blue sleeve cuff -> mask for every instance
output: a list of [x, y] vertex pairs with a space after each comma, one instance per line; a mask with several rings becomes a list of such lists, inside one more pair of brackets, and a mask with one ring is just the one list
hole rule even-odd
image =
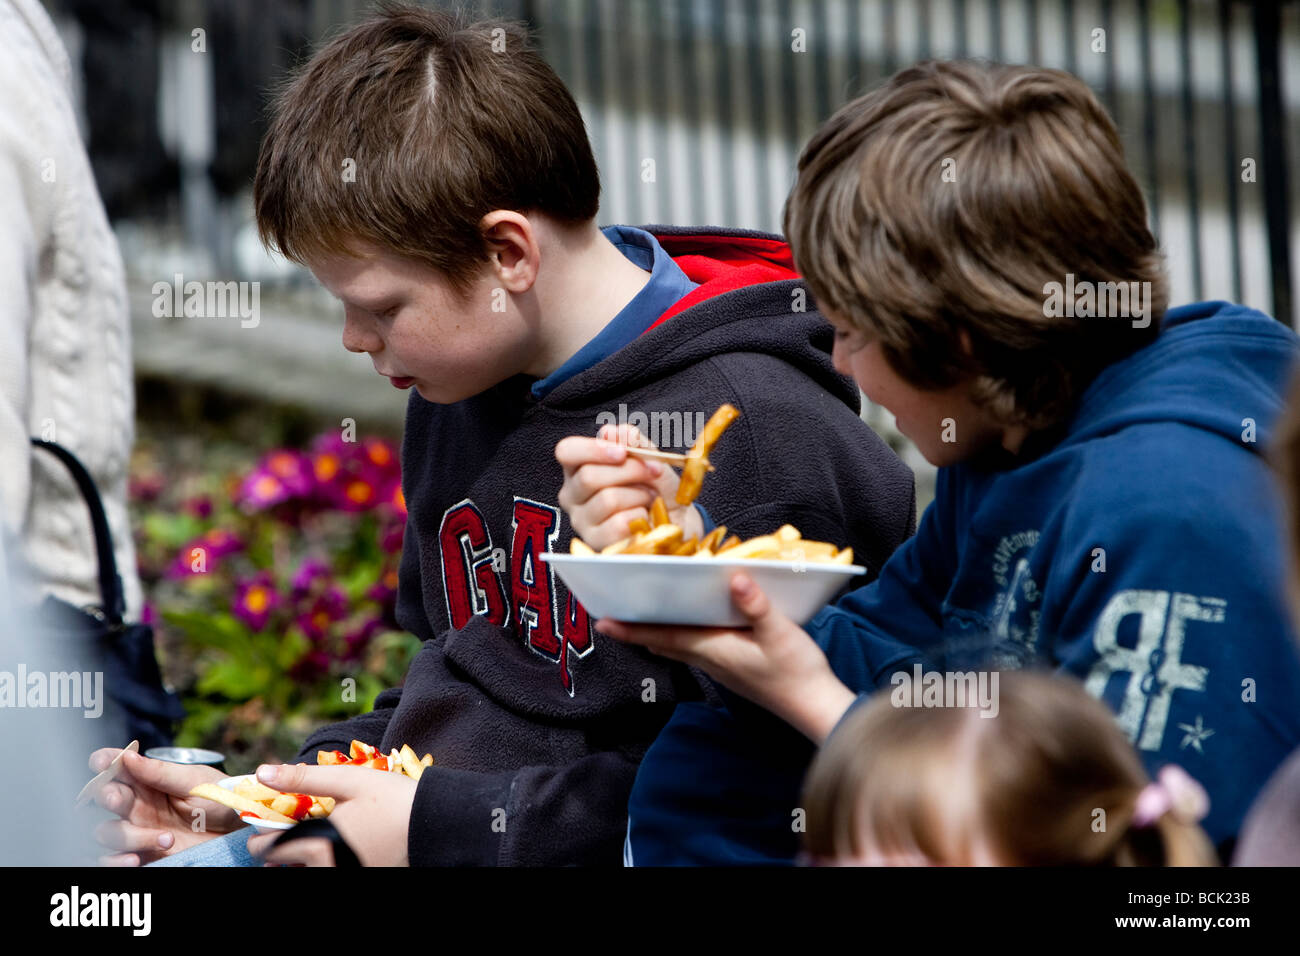
[[717, 527], [716, 523], [711, 517], [702, 505], [697, 502], [695, 504], [703, 522], [703, 534], [707, 534]]

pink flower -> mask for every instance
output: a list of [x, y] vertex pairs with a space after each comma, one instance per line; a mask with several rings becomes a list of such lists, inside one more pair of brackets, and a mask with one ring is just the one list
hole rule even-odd
[[401, 552], [403, 546], [404, 532], [405, 527], [404, 523], [396, 523], [390, 525], [382, 532], [380, 544], [383, 551], [389, 554], [396, 554]]
[[260, 467], [280, 481], [291, 495], [297, 497], [305, 497], [311, 494], [313, 487], [312, 467], [307, 457], [299, 452], [281, 449], [269, 453], [260, 464]]
[[263, 468], [258, 468], [251, 473], [242, 484], [237, 494], [237, 499], [241, 505], [254, 510], [264, 510], [289, 499], [291, 493], [289, 488], [278, 476]]
[[342, 660], [355, 660], [361, 656], [370, 642], [373, 636], [381, 627], [383, 623], [379, 617], [373, 617], [366, 620], [360, 625], [347, 634], [344, 639], [344, 650], [342, 656]]
[[365, 460], [372, 466], [388, 473], [395, 474], [400, 472], [397, 453], [391, 443], [383, 439], [371, 438], [362, 443], [362, 449]]
[[384, 571], [379, 579], [367, 592], [366, 597], [379, 603], [384, 604], [393, 600], [396, 595], [398, 584], [398, 572], [391, 568]]
[[303, 561], [291, 582], [293, 600], [300, 600], [310, 594], [315, 588], [316, 582], [326, 579], [331, 571], [326, 562], [314, 558]]
[[194, 574], [205, 573], [214, 569], [218, 560], [228, 555], [242, 550], [244, 544], [236, 535], [219, 528], [214, 528], [182, 548], [166, 573], [167, 577], [173, 579], [188, 577]]
[[314, 600], [307, 609], [296, 617], [295, 621], [304, 634], [315, 642], [325, 641], [334, 623], [346, 617], [348, 609], [346, 595], [336, 586], [330, 585], [328, 589]]
[[275, 588], [273, 579], [269, 573], [263, 572], [252, 578], [238, 581], [235, 600], [232, 609], [234, 614], [254, 631], [259, 631], [265, 627], [270, 615], [281, 605], [282, 600]]

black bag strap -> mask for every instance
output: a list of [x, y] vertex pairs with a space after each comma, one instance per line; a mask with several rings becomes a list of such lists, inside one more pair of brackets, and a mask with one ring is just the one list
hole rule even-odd
[[124, 594], [114, 555], [112, 540], [101, 498], [93, 480], [84, 466], [75, 455], [59, 444], [31, 437], [32, 445], [50, 452], [62, 461], [72, 475], [89, 510], [94, 532], [98, 566], [98, 578], [103, 612], [110, 626], [122, 625], [125, 608]]
[[331, 843], [335, 864], [339, 868], [360, 868], [361, 864], [355, 853], [331, 822], [326, 818], [312, 818], [302, 821], [279, 835], [272, 843], [272, 848], [295, 840], [309, 838], [325, 838]]

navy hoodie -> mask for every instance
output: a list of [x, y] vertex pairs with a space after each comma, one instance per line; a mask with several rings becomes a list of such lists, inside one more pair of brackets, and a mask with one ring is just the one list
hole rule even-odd
[[[1300, 738], [1300, 666], [1285, 594], [1288, 567], [1279, 497], [1263, 453], [1296, 355], [1296, 335], [1279, 323], [1246, 307], [1210, 302], [1171, 309], [1154, 343], [1104, 370], [1083, 394], [1070, 421], [1057, 434], [1034, 436], [1019, 457], [940, 468], [935, 500], [923, 516], [916, 536], [896, 552], [877, 580], [819, 613], [806, 628], [827, 654], [835, 673], [853, 690], [890, 689], [895, 672], [1040, 665], [1074, 675], [1111, 707], [1150, 772], [1176, 762], [1207, 787], [1212, 805], [1204, 826], [1216, 844], [1235, 836], [1249, 804]], [[695, 705], [680, 710], [646, 758], [631, 801], [630, 847], [634, 863], [791, 862], [798, 846], [790, 821], [809, 750], [786, 752], [779, 761], [738, 712], [751, 705], [730, 698], [733, 712]]]
[[[911, 534], [915, 520], [913, 475], [859, 418], [858, 389], [831, 367], [832, 330], [813, 309], [782, 241], [766, 234], [647, 227], [693, 281], [700, 283], [637, 340], [536, 399], [528, 377], [517, 376], [463, 402], [442, 406], [411, 396], [403, 444], [403, 489], [409, 511], [399, 576], [398, 621], [425, 642], [400, 688], [381, 693], [372, 712], [313, 733], [297, 759], [313, 763], [318, 749], [344, 749], [353, 737], [387, 750], [405, 744], [436, 759], [419, 783], [407, 833], [411, 864], [619, 864], [637, 762], [680, 700], [706, 699], [712, 688], [686, 667], [596, 634], [586, 613], [537, 554], [567, 550], [572, 532], [555, 498], [564, 479], [553, 448], [566, 435], [593, 435], [608, 416], [692, 422], [730, 401], [742, 414], [715, 449], [700, 501], [714, 519], [747, 538], [792, 521], [809, 537], [850, 545], [873, 572]], [[660, 444], [684, 452], [693, 434], [666, 423]]]

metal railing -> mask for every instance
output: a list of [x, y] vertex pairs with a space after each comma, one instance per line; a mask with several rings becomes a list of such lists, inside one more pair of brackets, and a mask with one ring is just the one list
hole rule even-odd
[[[1091, 83], [1115, 117], [1169, 259], [1174, 302], [1211, 297], [1244, 301], [1294, 325], [1292, 216], [1287, 161], [1300, 147], [1300, 4], [1281, 0], [481, 0], [480, 12], [522, 18], [532, 24], [544, 54], [571, 87], [588, 121], [604, 182], [601, 221], [736, 225], [776, 231], [800, 145], [837, 106], [908, 63], [924, 58], [973, 56], [1065, 68]], [[360, 0], [286, 0], [270, 5], [253, 0], [193, 0], [161, 5], [151, 18], [139, 0], [46, 0], [57, 14], [83, 22], [83, 50], [101, 52], [82, 59], [91, 153], [112, 214], [125, 217], [169, 211], [189, 222], [188, 234], [228, 269], [235, 229], [217, 226], [248, 211], [240, 191], [250, 181], [262, 124], [262, 91], [312, 42], [362, 16], [369, 4]], [[215, 99], [205, 110], [181, 103], [180, 117], [210, 116], [212, 154], [198, 162], [155, 124], [157, 90], [175, 85]], [[159, 56], [200, 25], [209, 31], [208, 83], [172, 76], [176, 57]], [[203, 211], [210, 183], [218, 214]]]

